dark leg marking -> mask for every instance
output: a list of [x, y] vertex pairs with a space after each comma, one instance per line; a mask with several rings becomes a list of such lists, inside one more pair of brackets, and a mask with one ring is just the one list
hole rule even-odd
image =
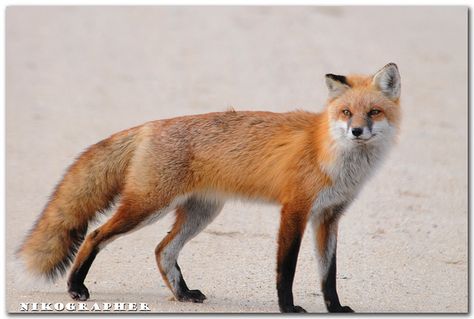
[[95, 248], [81, 266], [75, 271], [71, 274], [67, 282], [68, 286], [68, 292], [72, 299], [76, 300], [85, 301], [89, 299], [90, 295], [88, 290], [84, 283], [85, 278], [98, 252], [98, 248]]
[[297, 313], [306, 312], [302, 307], [294, 305], [294, 301], [293, 296], [292, 289], [297, 261], [298, 253], [300, 248], [301, 240], [301, 236], [297, 236], [293, 241], [289, 247], [287, 251], [286, 255], [278, 265], [277, 268], [277, 286], [279, 305], [280, 311], [284, 313], [288, 313], [297, 312]]
[[337, 292], [336, 287], [336, 253], [335, 251], [332, 257], [330, 266], [326, 277], [323, 281], [322, 286], [322, 290], [326, 306], [329, 312], [354, 312], [350, 307], [346, 306], [341, 306]]
[[196, 289], [194, 290], [190, 290], [187, 285], [182, 275], [182, 272], [177, 262], [175, 265], [179, 274], [178, 287], [177, 292], [177, 296], [176, 296], [179, 301], [185, 301], [197, 303], [201, 303], [207, 298], [201, 291]]

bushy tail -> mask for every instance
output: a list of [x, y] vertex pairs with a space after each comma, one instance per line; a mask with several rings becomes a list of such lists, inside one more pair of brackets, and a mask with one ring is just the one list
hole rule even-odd
[[30, 274], [54, 281], [59, 275], [63, 275], [73, 259], [87, 231], [88, 223], [96, 217], [97, 213], [106, 210], [112, 204], [114, 199], [121, 191], [124, 181], [127, 168], [135, 150], [138, 137], [138, 127], [116, 134], [92, 146], [83, 153], [79, 157], [70, 167], [56, 188], [45, 208], [17, 252], [17, 256]]

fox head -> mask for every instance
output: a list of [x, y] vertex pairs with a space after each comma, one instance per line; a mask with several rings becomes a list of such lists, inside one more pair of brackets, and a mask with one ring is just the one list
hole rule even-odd
[[328, 111], [331, 135], [337, 144], [349, 147], [360, 145], [374, 145], [378, 143], [385, 143], [394, 138], [397, 130], [400, 118], [400, 110], [399, 103], [401, 88], [400, 74], [395, 63], [389, 63], [373, 75], [367, 76], [352, 75], [348, 76], [326, 74], [326, 83], [329, 90]]

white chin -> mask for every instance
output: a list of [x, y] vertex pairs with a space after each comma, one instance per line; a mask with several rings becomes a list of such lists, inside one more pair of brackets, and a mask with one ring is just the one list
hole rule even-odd
[[373, 140], [373, 136], [366, 138], [350, 138], [351, 141], [357, 144], [365, 144], [371, 142]]

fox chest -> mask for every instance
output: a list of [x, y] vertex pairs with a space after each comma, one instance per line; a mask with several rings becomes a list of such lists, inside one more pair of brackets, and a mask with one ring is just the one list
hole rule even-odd
[[374, 169], [378, 161], [378, 157], [370, 153], [361, 151], [359, 152], [353, 152], [342, 156], [330, 166], [322, 168], [330, 176], [332, 181], [331, 185], [322, 188], [317, 194], [312, 206], [312, 214], [320, 212], [328, 208], [342, 205], [344, 206], [350, 203], [358, 194], [366, 181], [370, 176]]

